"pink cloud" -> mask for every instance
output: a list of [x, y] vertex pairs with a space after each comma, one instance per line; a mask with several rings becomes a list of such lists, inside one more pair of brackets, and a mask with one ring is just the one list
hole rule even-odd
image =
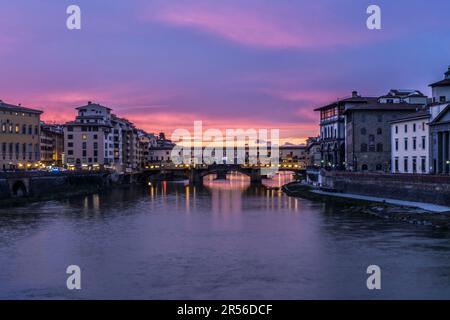
[[[189, 1], [178, 2], [174, 1], [159, 2], [145, 11], [141, 18], [148, 21], [154, 21], [179, 27], [187, 27], [196, 29], [206, 33], [212, 34], [243, 45], [272, 48], [305, 48], [326, 47], [361, 42], [372, 41], [374, 37], [368, 37], [364, 33], [364, 25], [360, 28], [354, 28], [345, 24], [325, 23], [336, 18], [324, 8], [312, 5], [305, 5], [303, 10], [293, 10], [295, 14], [290, 11], [288, 6], [275, 6], [234, 7], [226, 2], [198, 1], [193, 2]], [[320, 14], [320, 19], [313, 18], [315, 14]]]

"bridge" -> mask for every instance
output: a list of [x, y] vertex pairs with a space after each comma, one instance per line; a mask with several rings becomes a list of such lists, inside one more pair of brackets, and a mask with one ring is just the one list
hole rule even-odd
[[298, 164], [292, 163], [284, 163], [286, 164], [270, 165], [241, 165], [231, 164], [195, 165], [183, 164], [179, 165], [167, 164], [155, 164], [147, 166], [143, 171], [144, 177], [148, 179], [157, 175], [170, 179], [181, 178], [189, 179], [190, 183], [195, 184], [201, 184], [205, 176], [212, 174], [216, 174], [218, 179], [226, 179], [226, 174], [233, 172], [238, 172], [244, 174], [250, 178], [251, 183], [261, 183], [262, 179], [266, 177], [268, 172], [287, 171], [303, 175], [307, 172], [305, 167]]
[[42, 171], [16, 171], [14, 172], [0, 172], [0, 200], [10, 198], [32, 197], [47, 196], [58, 193], [63, 193], [70, 190], [78, 190], [82, 185], [96, 186], [100, 186], [106, 183], [110, 174], [107, 172], [67, 172], [53, 173]]

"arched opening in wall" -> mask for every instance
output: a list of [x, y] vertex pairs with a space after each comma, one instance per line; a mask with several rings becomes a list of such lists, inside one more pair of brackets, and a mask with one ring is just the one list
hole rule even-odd
[[12, 191], [13, 196], [18, 197], [22, 197], [27, 196], [27, 190], [25, 184], [21, 181], [16, 181], [13, 186]]
[[367, 171], [368, 169], [368, 165], [367, 164], [363, 164], [361, 167], [362, 172], [363, 171]]

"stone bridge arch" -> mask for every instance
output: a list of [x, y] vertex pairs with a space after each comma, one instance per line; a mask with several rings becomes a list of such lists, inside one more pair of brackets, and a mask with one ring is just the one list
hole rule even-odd
[[28, 196], [30, 192], [30, 188], [29, 179], [13, 179], [9, 181], [10, 189], [10, 194], [14, 197], [23, 197]]

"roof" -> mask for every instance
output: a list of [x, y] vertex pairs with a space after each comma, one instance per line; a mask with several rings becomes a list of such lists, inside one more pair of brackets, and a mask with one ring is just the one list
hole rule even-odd
[[338, 105], [340, 103], [345, 103], [347, 102], [352, 103], [356, 103], [360, 102], [361, 103], [365, 103], [372, 102], [377, 100], [377, 97], [367, 97], [355, 96], [351, 96], [353, 97], [349, 97], [338, 99], [336, 101], [320, 107], [314, 109], [314, 111], [318, 111], [330, 108], [331, 107]]
[[428, 86], [433, 87], [441, 87], [450, 86], [450, 78], [448, 78], [431, 84]]
[[437, 117], [433, 119], [434, 120], [430, 123], [431, 125], [435, 124], [440, 121], [445, 114], [450, 110], [450, 104], [448, 104], [437, 116]]
[[105, 106], [101, 105], [97, 103], [93, 103], [89, 102], [87, 103], [89, 104], [75, 108], [77, 110], [84, 108], [93, 107], [99, 107], [104, 108], [109, 110], [113, 110], [112, 109]]
[[369, 103], [365, 104], [360, 104], [354, 105], [348, 108], [344, 111], [344, 114], [350, 111], [356, 110], [381, 111], [379, 110], [390, 111], [400, 111], [404, 110], [408, 111], [409, 110], [413, 111], [414, 110], [420, 109], [424, 106], [422, 104], [418, 104], [398, 103]]
[[421, 119], [427, 119], [431, 117], [431, 114], [430, 114], [428, 109], [423, 109], [419, 111], [401, 116], [394, 120], [390, 121], [390, 123], [395, 123], [412, 120]]
[[43, 112], [44, 111], [29, 108], [23, 107], [19, 105], [18, 106], [5, 103], [4, 102], [0, 100], [0, 109], [17, 112], [24, 112], [38, 114], [42, 114]]

